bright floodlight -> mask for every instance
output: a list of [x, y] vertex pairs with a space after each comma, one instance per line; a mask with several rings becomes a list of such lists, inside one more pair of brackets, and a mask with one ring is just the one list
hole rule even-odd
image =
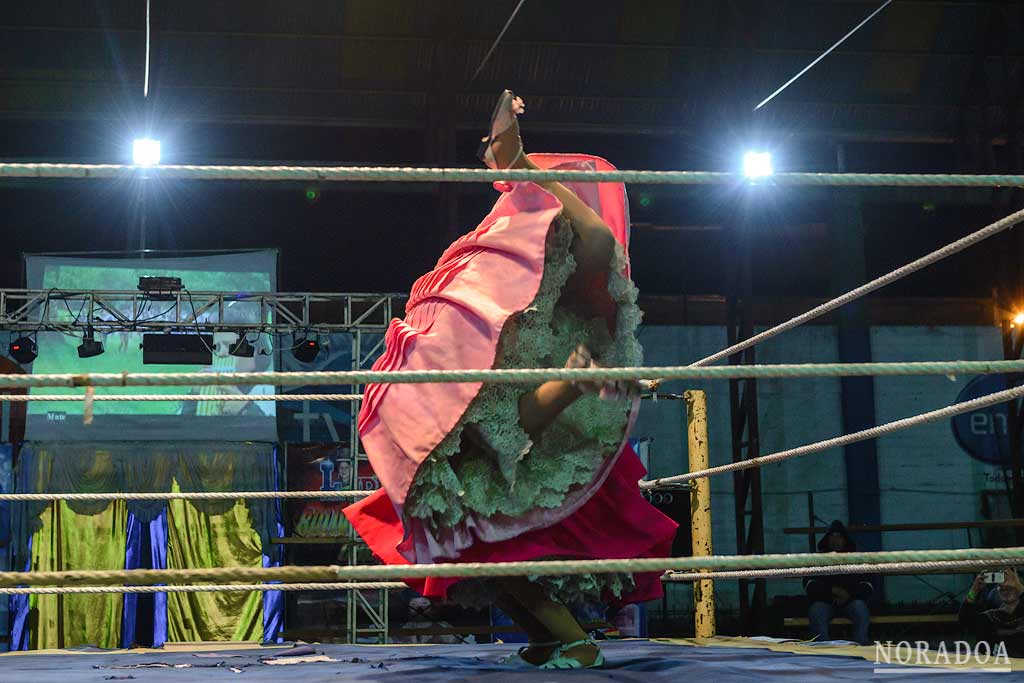
[[1013, 318], [1013, 323], [1017, 325], [1024, 325], [1024, 312], [1018, 312]]
[[133, 147], [133, 163], [136, 165], [145, 166], [158, 165], [160, 162], [160, 141], [152, 139], [145, 138], [134, 140]]
[[745, 154], [743, 160], [743, 167], [745, 176], [749, 178], [758, 178], [772, 175], [773, 171], [771, 159], [771, 154], [768, 152], [760, 152], [750, 151]]

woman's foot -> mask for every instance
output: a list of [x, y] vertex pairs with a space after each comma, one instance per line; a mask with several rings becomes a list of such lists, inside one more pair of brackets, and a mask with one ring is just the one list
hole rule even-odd
[[561, 644], [557, 642], [549, 642], [545, 643], [532, 643], [518, 651], [518, 656], [525, 662], [533, 666], [540, 666], [549, 660], [559, 648]]
[[492, 117], [489, 135], [481, 140], [479, 156], [488, 167], [494, 169], [522, 168], [527, 166], [519, 131], [517, 116], [525, 112], [525, 105], [521, 99], [507, 89], [499, 98]]
[[543, 669], [564, 669], [597, 668], [602, 667], [605, 663], [603, 655], [594, 640], [587, 639], [561, 646], [548, 660], [539, 666]]

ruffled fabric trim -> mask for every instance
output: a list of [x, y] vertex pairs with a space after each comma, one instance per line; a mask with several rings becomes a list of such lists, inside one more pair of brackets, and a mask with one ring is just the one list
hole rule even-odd
[[[519, 517], [536, 508], [556, 509], [565, 503], [568, 493], [594, 480], [596, 473], [620, 447], [632, 407], [630, 400], [603, 400], [591, 394], [578, 399], [545, 431], [544, 438], [535, 445], [518, 423], [518, 399], [536, 386], [496, 384], [484, 386], [457, 425], [419, 468], [404, 507], [404, 515], [421, 521], [435, 535], [463, 524], [470, 515]], [[560, 367], [575, 345], [585, 343], [604, 366], [642, 365], [642, 351], [635, 334], [642, 316], [637, 304], [637, 289], [624, 275], [626, 259], [624, 250], [618, 245], [607, 288], [617, 307], [615, 335], [609, 334], [603, 319], [584, 321], [574, 313], [557, 305], [564, 285], [576, 269], [571, 250], [573, 232], [567, 220], [555, 220], [549, 235], [544, 273], [538, 294], [531, 306], [509, 321], [502, 333], [496, 367]]]
[[[495, 384], [483, 387], [456, 426], [419, 467], [402, 511], [413, 546], [435, 558], [457, 559], [459, 552], [479, 539], [491, 542], [555, 523], [588, 496], [590, 490], [601, 483], [620, 448], [634, 408], [633, 400], [603, 400], [594, 395], [583, 396], [566, 409], [535, 444], [519, 425], [518, 399], [536, 386]], [[585, 320], [558, 304], [564, 286], [577, 267], [571, 252], [573, 232], [569, 222], [561, 217], [553, 222], [547, 241], [544, 271], [538, 294], [530, 306], [508, 321], [502, 332], [495, 367], [560, 367], [577, 344], [584, 343], [604, 366], [641, 366], [643, 353], [635, 335], [642, 316], [635, 286], [623, 273], [628, 272], [625, 250], [618, 243], [606, 288], [616, 307], [615, 333], [611, 335], [604, 319]], [[605, 596], [619, 597], [636, 589], [631, 574], [537, 577], [552, 597], [568, 603], [598, 600]], [[494, 599], [494, 586], [488, 581], [465, 581], [453, 586], [452, 599], [467, 606], [482, 606]]]

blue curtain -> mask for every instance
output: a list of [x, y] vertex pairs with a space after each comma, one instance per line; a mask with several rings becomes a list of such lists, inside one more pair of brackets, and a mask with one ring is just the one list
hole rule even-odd
[[[29, 643], [29, 595], [11, 595], [10, 600], [10, 612], [13, 616], [11, 627], [11, 650], [27, 650]], [[27, 544], [27, 552], [22, 571], [31, 571], [31, 538]]]
[[[12, 568], [12, 560], [10, 552], [10, 546], [12, 541], [10, 509], [11, 504], [7, 502], [0, 502], [0, 572], [7, 571]], [[8, 443], [0, 443], [0, 492], [8, 493], [14, 490], [12, 474], [12, 445]], [[9, 634], [9, 605], [10, 601], [0, 598], [0, 639], [5, 639]], [[0, 413], [4, 409], [0, 407]], [[4, 649], [1, 644], [0, 649]]]
[[[154, 519], [144, 523], [136, 514], [129, 513], [128, 534], [125, 569], [166, 569], [167, 549], [167, 522], [166, 513], [162, 512]], [[124, 601], [122, 628], [122, 647], [129, 647], [136, 642], [139, 594], [125, 594]], [[157, 593], [153, 595], [154, 603], [152, 646], [159, 647], [166, 641], [167, 627], [167, 593]], [[147, 533], [149, 538], [149, 554], [144, 553], [143, 538]], [[144, 646], [151, 644], [148, 639], [144, 638], [137, 643]]]
[[[265, 591], [263, 601], [264, 629], [263, 642], [279, 642], [283, 639], [279, 636], [284, 627], [285, 593], [277, 591]], [[284, 546], [265, 543], [264, 542], [263, 567], [281, 566], [284, 554]], [[281, 499], [274, 499], [273, 504], [273, 511], [276, 529], [275, 537], [280, 537], [284, 536], [282, 505]], [[280, 472], [276, 448], [273, 459], [273, 490], [280, 490]]]

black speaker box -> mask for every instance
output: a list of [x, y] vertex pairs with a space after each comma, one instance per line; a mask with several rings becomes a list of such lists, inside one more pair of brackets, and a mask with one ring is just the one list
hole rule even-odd
[[213, 334], [208, 334], [197, 335], [193, 334], [144, 334], [142, 346], [144, 364], [173, 364], [212, 365]]

